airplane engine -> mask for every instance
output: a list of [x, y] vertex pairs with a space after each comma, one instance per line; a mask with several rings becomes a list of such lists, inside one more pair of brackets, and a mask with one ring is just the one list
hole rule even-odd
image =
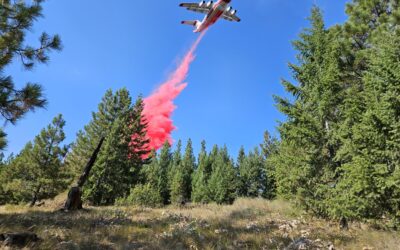
[[209, 1], [207, 4], [207, 7], [212, 7], [214, 3], [213, 1]]
[[237, 10], [232, 10], [229, 12], [233, 15], [235, 15], [237, 12]]
[[234, 7], [231, 6], [227, 7], [226, 11], [229, 12], [230, 12], [234, 9], [232, 8]]
[[202, 1], [199, 3], [199, 7], [202, 7], [206, 5], [206, 1]]

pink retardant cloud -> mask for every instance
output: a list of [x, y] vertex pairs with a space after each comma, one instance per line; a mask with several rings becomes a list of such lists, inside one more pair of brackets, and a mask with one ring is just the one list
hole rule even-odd
[[149, 145], [149, 149], [160, 149], [167, 140], [172, 145], [172, 139], [171, 134], [176, 128], [173, 123], [172, 114], [177, 107], [174, 103], [175, 98], [187, 87], [187, 83], [185, 81], [188, 75], [191, 63], [194, 61], [195, 57], [194, 53], [205, 33], [204, 31], [197, 39], [192, 46], [174, 72], [172, 72], [167, 81], [161, 84], [158, 89], [153, 92], [150, 96], [144, 99], [144, 105], [143, 116], [148, 125], [147, 130], [147, 134], [150, 141]]

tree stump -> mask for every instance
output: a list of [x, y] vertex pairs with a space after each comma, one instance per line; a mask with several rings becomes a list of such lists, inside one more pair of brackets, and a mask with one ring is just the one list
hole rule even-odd
[[68, 194], [68, 197], [66, 202], [64, 206], [64, 210], [68, 211], [73, 210], [79, 210], [83, 208], [82, 203], [82, 198], [81, 200], [82, 192], [80, 188], [80, 187], [75, 186], [71, 188]]
[[63, 209], [64, 211], [79, 210], [83, 208], [82, 203], [82, 188], [87, 179], [94, 164], [96, 160], [98, 154], [105, 139], [103, 136], [100, 141], [97, 147], [93, 153], [83, 172], [78, 181], [77, 185], [72, 187], [68, 193], [68, 197], [66, 201]]

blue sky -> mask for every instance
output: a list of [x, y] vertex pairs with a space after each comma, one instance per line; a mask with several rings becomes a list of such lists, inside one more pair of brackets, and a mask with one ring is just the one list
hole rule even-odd
[[[67, 142], [73, 142], [77, 131], [87, 124], [106, 90], [126, 87], [133, 96], [150, 94], [168, 75], [196, 37], [191, 27], [180, 25], [181, 20], [202, 19], [203, 15], [190, 12], [178, 7], [180, 0], [148, 0], [144, 1], [120, 0], [113, 1], [77, 0], [48, 0], [44, 5], [44, 18], [37, 21], [28, 36], [27, 43], [37, 44], [37, 38], [42, 31], [61, 36], [64, 46], [63, 52], [51, 54], [51, 60], [48, 65], [38, 65], [33, 71], [25, 72], [17, 59], [5, 72], [13, 76], [18, 86], [29, 81], [42, 83], [49, 102], [48, 108], [28, 115], [14, 126], [7, 124], [4, 129], [8, 134], [9, 145], [6, 153], [17, 152], [58, 114], [62, 113], [66, 121]], [[210, 29], [197, 50], [197, 57], [191, 68], [187, 87], [176, 101], [178, 108], [174, 114], [175, 125], [179, 128], [173, 135], [174, 140], [192, 138], [196, 152], [202, 139], [206, 140], [210, 149], [213, 144], [226, 145], [235, 155], [242, 144], [248, 150], [262, 142], [264, 130], [268, 130], [276, 134], [277, 121], [285, 119], [275, 108], [272, 95], [285, 95], [280, 83], [281, 78], [290, 79], [290, 72], [287, 66], [288, 62], [295, 62], [295, 52], [290, 44], [303, 28], [308, 26], [307, 18], [314, 3], [322, 8], [328, 26], [341, 23], [347, 18], [344, 12], [346, 0], [233, 0], [232, 4], [242, 19], [242, 23], [219, 22]]]

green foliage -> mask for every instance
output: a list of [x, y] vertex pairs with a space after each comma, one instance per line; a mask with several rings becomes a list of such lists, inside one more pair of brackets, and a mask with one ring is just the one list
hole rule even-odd
[[320, 216], [335, 218], [363, 219], [368, 218], [376, 219], [388, 216], [399, 221], [400, 196], [398, 191], [400, 186], [399, 172], [400, 152], [399, 121], [400, 99], [399, 22], [400, 7], [398, 1], [364, 0], [354, 0], [347, 5], [348, 20], [345, 24], [326, 29], [320, 11], [314, 7], [311, 18], [311, 28], [304, 31], [294, 45], [298, 52], [298, 65], [290, 65], [296, 85], [283, 81], [286, 90], [294, 97], [290, 101], [284, 98], [276, 97], [279, 110], [287, 116], [287, 120], [279, 125], [281, 140], [276, 151], [272, 150], [266, 165], [273, 170], [266, 173], [274, 173], [276, 190], [279, 195], [290, 199], [294, 198], [307, 209]]
[[122, 205], [134, 205], [155, 208], [153, 207], [158, 207], [162, 205], [163, 203], [163, 199], [160, 195], [159, 191], [149, 183], [144, 185], [140, 184], [135, 187], [130, 191], [130, 195], [126, 198], [122, 198], [118, 199], [117, 204]]
[[201, 150], [199, 154], [198, 161], [198, 166], [193, 176], [192, 189], [192, 201], [198, 203], [207, 203], [211, 201], [210, 195], [210, 191], [208, 189], [208, 181], [210, 177], [212, 171], [212, 167], [210, 163], [206, 149], [206, 142], [202, 141], [201, 145]]
[[142, 165], [147, 162], [145, 159], [148, 153], [146, 146], [148, 142], [146, 138], [146, 124], [141, 123], [142, 119], [143, 102], [140, 96], [134, 107], [132, 107], [128, 91], [124, 89], [117, 91], [114, 96], [109, 90], [99, 106], [99, 112], [94, 114], [92, 122], [85, 128], [87, 134], [80, 134], [85, 136], [79, 137], [77, 145], [74, 149], [72, 156], [72, 163], [85, 161], [76, 157], [81, 157], [87, 153], [86, 149], [93, 145], [93, 141], [102, 135], [107, 135], [104, 145], [100, 151], [98, 159], [92, 169], [91, 175], [84, 187], [84, 198], [93, 204], [98, 205], [106, 205], [113, 204], [116, 199], [127, 196], [131, 187], [138, 183], [138, 176]]
[[113, 123], [117, 118], [127, 114], [131, 108], [131, 100], [129, 93], [126, 89], [121, 89], [114, 94], [111, 90], [107, 90], [100, 103], [97, 112], [92, 112], [92, 118], [89, 124], [85, 125], [84, 129], [78, 132], [76, 141], [72, 144], [72, 149], [66, 160], [69, 167], [73, 172], [76, 177], [80, 176], [86, 164], [101, 138], [108, 135], [111, 130]]
[[343, 177], [337, 188], [337, 193], [345, 194], [346, 200], [334, 198], [332, 215], [344, 214], [351, 218], [378, 218], [388, 213], [398, 218], [400, 205], [399, 187], [400, 181], [399, 177], [400, 157], [399, 153], [400, 145], [400, 112], [400, 63], [399, 59], [400, 49], [398, 45], [400, 41], [400, 35], [395, 33], [383, 32], [381, 37], [373, 45], [369, 52], [368, 69], [363, 76], [365, 105], [365, 111], [361, 120], [352, 127], [352, 147], [348, 151], [351, 158], [342, 166]]
[[[4, 0], [0, 5], [0, 87], [0, 114], [5, 120], [14, 124], [28, 112], [44, 107], [46, 103], [43, 93], [42, 87], [38, 84], [32, 83], [28, 83], [20, 89], [16, 88], [12, 77], [4, 74], [4, 70], [15, 58], [19, 58], [26, 70], [32, 69], [36, 63], [46, 63], [49, 59], [48, 53], [53, 50], [61, 50], [61, 41], [58, 35], [50, 36], [44, 32], [39, 39], [40, 44], [36, 49], [24, 43], [26, 34], [32, 27], [33, 23], [42, 15], [42, 1], [36, 1], [32, 4], [27, 4], [26, 1], [16, 1]], [[0, 130], [0, 149], [4, 149], [6, 145], [5, 133]]]
[[300, 40], [294, 42], [294, 46], [299, 52], [298, 59], [299, 65], [290, 65], [298, 82], [297, 87], [286, 81], [282, 82], [287, 91], [293, 95], [296, 100], [292, 103], [285, 99], [277, 97], [278, 107], [288, 118], [287, 122], [281, 124], [279, 128], [282, 139], [279, 152], [270, 163], [275, 164], [278, 189], [279, 194], [286, 197], [293, 197], [300, 196], [300, 200], [304, 206], [321, 215], [325, 213], [323, 205], [323, 201], [328, 194], [325, 190], [334, 179], [338, 163], [335, 158], [338, 147], [334, 134], [338, 121], [341, 120], [340, 114], [337, 110], [342, 99], [342, 88], [340, 84], [340, 71], [338, 36], [337, 32], [326, 30], [320, 11], [315, 8], [312, 12], [311, 21], [312, 27], [304, 31], [300, 36]]
[[212, 200], [219, 204], [232, 204], [236, 197], [237, 183], [237, 177], [233, 162], [230, 158], [228, 154], [227, 148], [225, 147], [220, 150], [215, 146], [212, 154], [218, 152], [217, 155], [213, 155], [212, 167], [212, 171], [208, 185], [208, 188], [210, 192], [210, 196]]
[[277, 187], [276, 182], [276, 168], [273, 162], [273, 157], [278, 151], [279, 143], [277, 139], [273, 137], [272, 138], [270, 134], [267, 130], [264, 134], [264, 140], [263, 144], [260, 145], [264, 158], [265, 170], [266, 174], [265, 187], [264, 194], [263, 192], [262, 196], [267, 199], [272, 199], [276, 198], [276, 191]]
[[165, 205], [170, 203], [170, 198], [169, 181], [168, 176], [169, 170], [172, 160], [171, 148], [170, 144], [166, 140], [158, 158], [156, 152], [152, 152], [152, 162], [149, 164], [143, 167], [144, 183], [149, 185], [158, 192], [163, 201], [162, 203]]
[[185, 203], [191, 200], [192, 184], [192, 174], [196, 167], [194, 153], [193, 155], [192, 141], [189, 139], [186, 146], [185, 153], [182, 160], [175, 170], [174, 168], [174, 173], [171, 185], [171, 202], [177, 204]]
[[10, 162], [1, 173], [2, 185], [3, 192], [8, 195], [7, 200], [11, 203], [26, 202], [31, 201], [32, 205], [39, 199], [49, 198], [53, 197], [65, 189], [69, 180], [63, 165], [63, 159], [67, 152], [67, 147], [61, 145], [65, 138], [64, 129], [65, 122], [60, 114], [53, 121], [49, 126], [41, 131], [39, 135], [35, 137], [33, 143], [29, 142], [17, 157]]
[[256, 148], [246, 156], [244, 153], [244, 149], [242, 148], [239, 153], [238, 161], [239, 183], [238, 192], [239, 196], [246, 197], [261, 197], [266, 192], [266, 180], [267, 182], [265, 164], [263, 156], [260, 153], [258, 148]]

